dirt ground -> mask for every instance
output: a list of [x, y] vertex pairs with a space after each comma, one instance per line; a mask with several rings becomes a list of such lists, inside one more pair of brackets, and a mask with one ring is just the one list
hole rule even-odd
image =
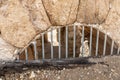
[[120, 80], [120, 60], [119, 62], [120, 56], [105, 56], [107, 57], [97, 58], [90, 58], [87, 60], [86, 60], [87, 62], [80, 64], [73, 64], [57, 66], [38, 66], [22, 67], [6, 68], [8, 67], [1, 69], [0, 74], [0, 80]]

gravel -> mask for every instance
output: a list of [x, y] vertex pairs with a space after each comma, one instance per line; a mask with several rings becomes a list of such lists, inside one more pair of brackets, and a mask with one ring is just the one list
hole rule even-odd
[[120, 80], [120, 63], [119, 59], [120, 61], [120, 56], [105, 56], [107, 57], [97, 58], [90, 58], [87, 60], [91, 63], [83, 64], [85, 63], [81, 64], [73, 64], [57, 66], [49, 66], [45, 65], [41, 66], [31, 66], [27, 67], [27, 66], [18, 67], [10, 68], [6, 67], [2, 69], [1, 68], [0, 75], [0, 80]]

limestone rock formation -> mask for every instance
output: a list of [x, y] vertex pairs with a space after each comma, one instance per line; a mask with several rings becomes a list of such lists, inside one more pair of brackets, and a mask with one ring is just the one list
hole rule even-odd
[[43, 2], [43, 4], [46, 10], [52, 24], [53, 25], [64, 25], [74, 23], [74, 22], [76, 19], [77, 12], [79, 3], [79, 0], [42, 0]]
[[18, 1], [14, 1], [14, 0], [13, 1], [9, 0], [8, 3], [7, 3], [0, 8], [0, 14], [1, 12], [0, 16], [1, 20], [0, 19], [1, 33], [3, 38], [11, 44], [16, 46], [19, 47], [23, 47], [27, 44], [28, 44], [29, 41], [34, 37], [36, 33], [33, 25], [32, 24], [31, 22], [30, 24], [29, 17], [29, 12], [21, 6], [21, 5]]
[[120, 47], [120, 8], [119, 10], [120, 6], [119, 3], [120, 5], [120, 0], [114, 0], [111, 5], [111, 9], [109, 14], [107, 18], [105, 23], [102, 25], [103, 29], [101, 30], [108, 32], [106, 33], [110, 33], [109, 34], [112, 38], [113, 39], [118, 42], [118, 43]]
[[0, 37], [0, 61], [11, 61], [15, 60], [16, 56], [14, 55], [18, 54], [15, 52], [17, 52], [17, 48], [14, 47], [9, 44], [1, 38], [1, 35]]
[[[61, 26], [61, 25], [65, 26], [68, 24], [73, 24], [74, 22], [87, 23], [93, 24], [96, 23], [100, 24], [101, 28], [100, 30], [107, 32], [110, 37], [108, 37], [107, 44], [107, 48], [106, 52], [110, 53], [111, 45], [111, 38], [118, 42], [120, 47], [120, 36], [119, 38], [120, 30], [120, 8], [119, 10], [120, 4], [120, 0], [0, 0], [0, 29], [1, 35], [4, 40], [0, 39], [0, 52], [1, 54], [6, 53], [5, 56], [10, 53], [14, 53], [15, 49], [16, 50], [13, 46], [20, 48], [22, 48], [26, 46], [36, 35], [48, 29], [51, 25], [54, 26]], [[68, 32], [69, 32], [68, 36], [69, 42], [68, 40], [69, 46], [69, 50], [72, 55], [73, 51], [73, 26], [70, 26]], [[77, 39], [76, 43], [78, 43], [76, 49], [76, 53], [81, 53], [81, 50], [79, 50], [81, 46], [81, 41], [80, 43], [81, 37], [81, 31], [82, 29], [77, 28], [76, 35], [76, 39]], [[101, 31], [100, 34], [99, 39], [99, 48], [98, 52], [102, 55], [103, 49], [104, 40], [104, 36]], [[96, 43], [96, 35], [97, 31], [93, 29], [93, 43], [92, 45], [93, 51], [92, 51], [95, 55]], [[64, 49], [65, 41], [65, 28], [62, 28], [63, 31], [61, 31], [62, 35], [61, 39], [63, 40], [62, 46]], [[34, 59], [34, 54], [31, 52], [35, 52], [29, 47], [28, 52], [30, 52], [28, 59]], [[89, 43], [90, 31], [91, 30], [85, 28], [85, 36], [88, 40]], [[41, 54], [41, 43], [39, 43], [40, 46], [36, 46]], [[21, 55], [21, 59], [25, 59], [25, 54]], [[41, 42], [41, 40], [37, 41]], [[11, 54], [10, 59], [12, 56]], [[6, 42], [3, 41], [5, 40]]]
[[29, 11], [29, 14], [30, 20], [32, 23], [36, 28], [39, 32], [45, 31], [45, 30], [49, 28], [51, 24], [45, 10], [43, 4], [41, 0], [23, 0], [22, 3], [25, 8]]
[[77, 18], [77, 22], [85, 23], [89, 23], [94, 24], [95, 23], [99, 23], [99, 24], [104, 22], [109, 12], [109, 6], [110, 0], [96, 0], [98, 1], [94, 0], [80, 0], [80, 2]]
[[[26, 4], [26, 5], [22, 2], [18, 0], [6, 0], [8, 1], [3, 1], [3, 2], [0, 8], [0, 25], [2, 37], [8, 42], [13, 45], [17, 47], [23, 48], [25, 46], [35, 37], [35, 35], [48, 28], [50, 24], [45, 13], [44, 9], [40, 0], [35, 0], [29, 1], [27, 1], [32, 3], [30, 4]], [[29, 6], [30, 5], [32, 6]]]

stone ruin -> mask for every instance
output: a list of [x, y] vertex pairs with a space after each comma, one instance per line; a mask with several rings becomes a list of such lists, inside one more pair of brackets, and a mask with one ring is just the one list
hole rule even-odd
[[[22, 49], [28, 45], [38, 34], [43, 32], [47, 30], [52, 26], [64, 26], [75, 23], [98, 24], [101, 26], [99, 26], [100, 30], [106, 32], [111, 38], [117, 42], [117, 46], [120, 46], [120, 35], [119, 37], [120, 31], [120, 8], [119, 10], [120, 4], [120, 0], [0, 0], [0, 47], [0, 60], [5, 60], [10, 61], [8, 60], [13, 60], [16, 58], [16, 54]], [[86, 28], [85, 29], [86, 32], [85, 35], [88, 40], [89, 38], [88, 34], [90, 33], [90, 30]], [[78, 36], [79, 40], [80, 38], [81, 29], [77, 29]], [[101, 42], [99, 43], [103, 43], [103, 36], [101, 32], [100, 38]], [[111, 39], [108, 39], [107, 42], [107, 46], [111, 45], [110, 43]], [[94, 29], [93, 32], [94, 39], [96, 38], [96, 32]], [[20, 59], [25, 59], [25, 55], [21, 55]], [[47, 44], [48, 41], [47, 34], [45, 38]], [[64, 36], [64, 27], [61, 32]], [[94, 44], [92, 44], [93, 48], [95, 48]], [[32, 58], [32, 53], [30, 58], [31, 60]], [[63, 39], [65, 38], [61, 36], [62, 40]], [[70, 31], [69, 29], [69, 33], [72, 29], [72, 26]], [[69, 36], [69, 40], [70, 38], [72, 36]], [[100, 49], [101, 47], [103, 45], [100, 45]], [[95, 40], [92, 42], [95, 43]], [[31, 49], [30, 52], [32, 52]]]

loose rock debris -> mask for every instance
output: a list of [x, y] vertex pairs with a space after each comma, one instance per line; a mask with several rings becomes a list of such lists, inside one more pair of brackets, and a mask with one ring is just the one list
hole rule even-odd
[[120, 63], [119, 61], [120, 57], [118, 56], [105, 56], [107, 57], [97, 58], [91, 58], [87, 61], [92, 62], [96, 63], [94, 64], [78, 64], [61, 66], [43, 66], [35, 67], [37, 66], [31, 67], [33, 66], [29, 67], [25, 67], [19, 68], [21, 67], [15, 69], [7, 68], [3, 68], [0, 72], [1, 77], [0, 78], [3, 80], [11, 80], [15, 79], [20, 80], [29, 80], [27, 79], [32, 80], [67, 80], [65, 79], [70, 80], [119, 80], [120, 78], [120, 71], [119, 66], [120, 68]]

